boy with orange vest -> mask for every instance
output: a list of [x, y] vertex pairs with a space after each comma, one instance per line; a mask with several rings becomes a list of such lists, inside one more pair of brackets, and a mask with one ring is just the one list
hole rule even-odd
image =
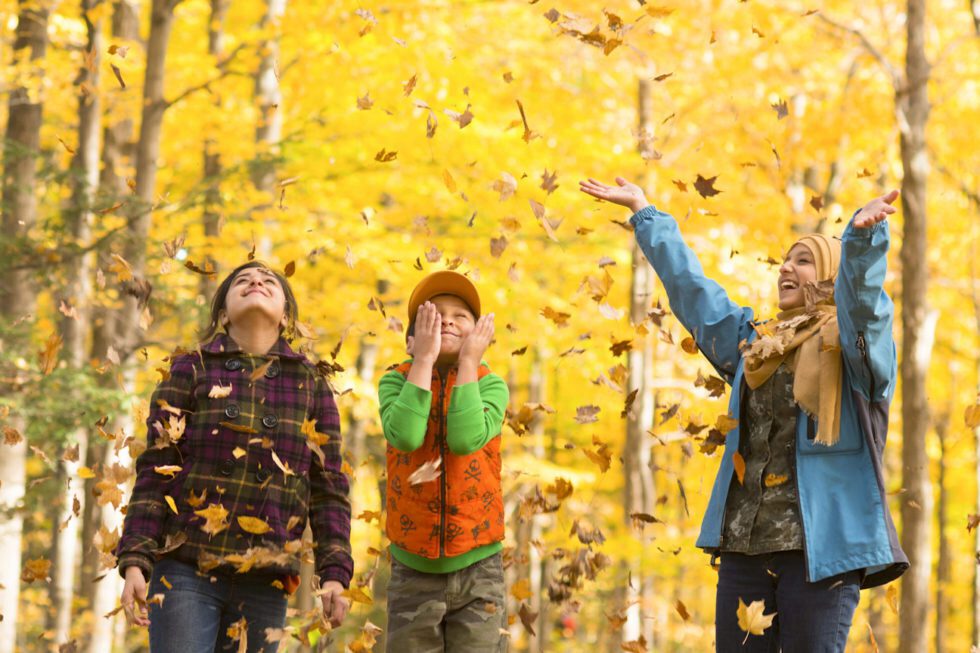
[[481, 315], [480, 297], [472, 281], [457, 272], [443, 271], [426, 276], [415, 288], [409, 301], [408, 351], [413, 357], [385, 374], [379, 384], [380, 414], [387, 445], [386, 529], [391, 543], [392, 572], [388, 590], [388, 624], [387, 651], [401, 653], [454, 652], [469, 653], [505, 651], [507, 647], [504, 579], [501, 556], [504, 524], [499, 436], [509, 395], [507, 384], [480, 360], [494, 335], [494, 314]]

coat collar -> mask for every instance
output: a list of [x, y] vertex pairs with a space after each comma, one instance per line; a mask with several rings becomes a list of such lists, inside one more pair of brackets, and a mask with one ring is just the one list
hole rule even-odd
[[[235, 341], [225, 333], [219, 333], [209, 342], [201, 346], [201, 351], [206, 353], [215, 355], [228, 354], [235, 354], [242, 353], [241, 347]], [[304, 355], [296, 352], [292, 349], [284, 338], [280, 337], [266, 355], [266, 356], [300, 360], [304, 358]]]

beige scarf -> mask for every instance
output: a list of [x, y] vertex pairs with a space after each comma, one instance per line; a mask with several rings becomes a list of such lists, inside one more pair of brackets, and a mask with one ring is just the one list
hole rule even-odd
[[755, 389], [762, 385], [784, 361], [794, 373], [793, 398], [808, 416], [816, 419], [818, 427], [816, 442], [829, 446], [836, 444], [839, 439], [841, 403], [841, 382], [842, 362], [836, 309], [832, 290], [840, 259], [840, 242], [816, 233], [796, 241], [811, 250], [815, 259], [818, 283], [804, 289], [808, 305], [779, 313], [775, 322], [761, 325], [758, 338], [744, 349], [744, 376], [750, 388]]

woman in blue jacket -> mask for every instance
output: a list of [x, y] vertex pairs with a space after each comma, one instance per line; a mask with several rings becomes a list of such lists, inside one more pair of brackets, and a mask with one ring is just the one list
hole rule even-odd
[[[728, 413], [739, 425], [730, 431], [696, 546], [720, 558], [716, 608], [716, 651], [807, 653], [843, 652], [861, 589], [884, 584], [900, 576], [908, 566], [888, 510], [882, 474], [882, 457], [897, 369], [892, 329], [893, 304], [883, 289], [889, 240], [887, 215], [893, 213], [897, 190], [875, 199], [856, 213], [839, 241], [817, 234], [804, 236], [787, 251], [778, 276], [779, 313], [774, 321], [756, 323], [752, 309], [734, 304], [720, 285], [706, 277], [694, 253], [683, 241], [674, 218], [650, 205], [639, 187], [619, 177], [613, 187], [592, 179], [579, 185], [584, 193], [630, 208], [637, 241], [663, 283], [674, 314], [692, 334], [701, 351], [732, 388]], [[766, 613], [777, 613], [773, 625], [761, 636], [748, 636], [737, 627], [738, 601], [765, 601]]]

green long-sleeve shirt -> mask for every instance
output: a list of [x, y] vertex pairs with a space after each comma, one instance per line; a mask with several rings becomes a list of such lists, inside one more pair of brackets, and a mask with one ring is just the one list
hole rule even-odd
[[[484, 375], [479, 381], [454, 386], [451, 391], [446, 418], [446, 444], [454, 455], [468, 455], [480, 450], [493, 438], [499, 436], [509, 398], [509, 391], [502, 377], [492, 373]], [[379, 383], [379, 397], [381, 421], [385, 438], [391, 446], [400, 451], [409, 452], [416, 450], [423, 444], [433, 401], [433, 393], [408, 382], [404, 375], [392, 370], [383, 376]], [[503, 545], [498, 542], [479, 547], [461, 555], [430, 559], [410, 553], [392, 543], [391, 554], [405, 565], [426, 573], [447, 573], [464, 568], [501, 550]]]

